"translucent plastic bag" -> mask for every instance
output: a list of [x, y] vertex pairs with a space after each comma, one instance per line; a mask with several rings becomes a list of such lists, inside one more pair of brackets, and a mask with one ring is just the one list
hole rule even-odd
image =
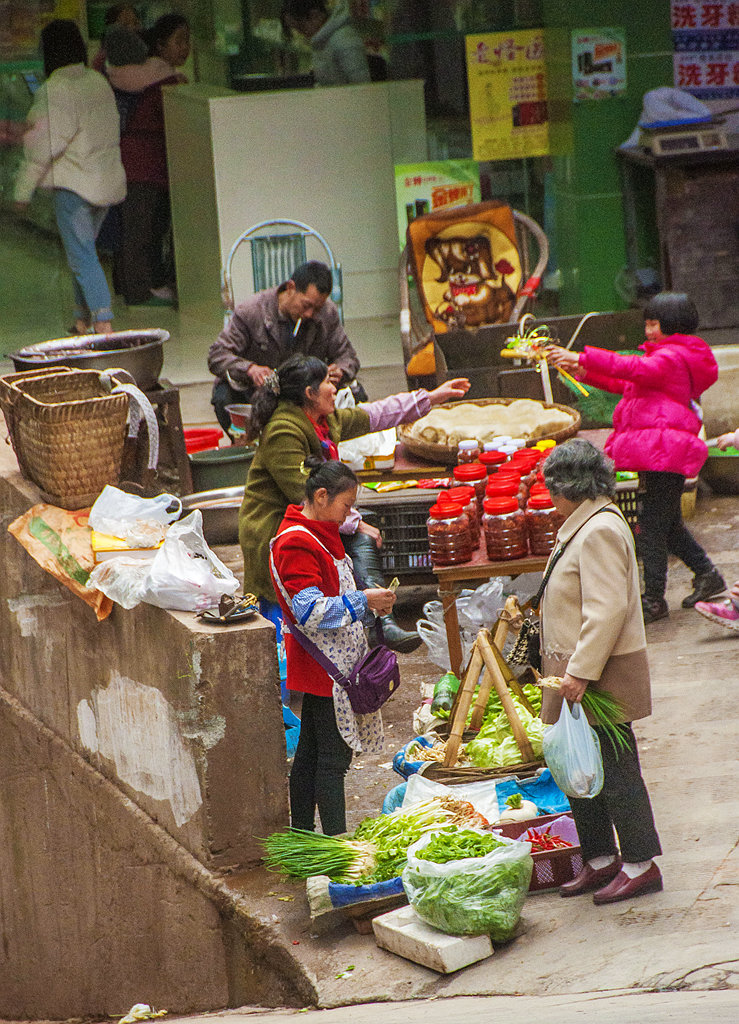
[[521, 910], [527, 896], [533, 867], [530, 843], [495, 836], [503, 844], [482, 857], [450, 861], [442, 865], [418, 857], [434, 834], [428, 833], [408, 849], [406, 866], [402, 875], [403, 885], [413, 908], [422, 919], [445, 933], [457, 935], [489, 934], [493, 941], [503, 942], [511, 938], [519, 919]]
[[221, 597], [225, 594], [232, 596], [238, 589], [239, 583], [234, 574], [217, 557], [208, 546], [203, 536], [201, 511], [197, 508], [189, 515], [169, 528], [164, 542], [151, 563], [143, 600], [153, 605], [172, 610], [203, 611], [218, 605]]
[[125, 608], [132, 608], [142, 601], [167, 609], [200, 612], [216, 607], [224, 594], [234, 595], [239, 586], [237, 578], [212, 552], [205, 541], [202, 531], [202, 512], [197, 510], [169, 528], [162, 546], [150, 560], [133, 560], [123, 556], [110, 559], [95, 567], [88, 580], [88, 587], [94, 587]]
[[598, 737], [588, 722], [580, 703], [574, 703], [571, 708], [567, 701], [563, 700], [558, 722], [545, 728], [543, 738], [543, 756], [555, 782], [568, 797], [589, 798], [596, 797], [603, 787], [604, 777], [600, 745]]
[[131, 547], [154, 547], [163, 539], [169, 524], [179, 517], [183, 506], [180, 499], [171, 494], [161, 494], [153, 498], [143, 498], [123, 491], [111, 485], [106, 485], [92, 507], [88, 522], [91, 529], [125, 539]]

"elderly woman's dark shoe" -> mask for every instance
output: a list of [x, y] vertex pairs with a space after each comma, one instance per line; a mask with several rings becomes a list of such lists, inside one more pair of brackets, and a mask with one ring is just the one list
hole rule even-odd
[[694, 576], [693, 585], [693, 591], [682, 600], [682, 608], [693, 608], [697, 602], [704, 601], [721, 593], [726, 589], [726, 582], [715, 566], [710, 571]]
[[560, 896], [565, 897], [578, 896], [599, 889], [618, 875], [621, 870], [622, 862], [621, 857], [616, 857], [612, 863], [600, 869], [594, 869], [586, 862], [577, 876], [572, 880], [560, 886]]
[[663, 891], [663, 882], [660, 870], [654, 862], [648, 870], [632, 879], [622, 871], [607, 885], [593, 894], [593, 902], [597, 905], [603, 905], [637, 897], [645, 894]]

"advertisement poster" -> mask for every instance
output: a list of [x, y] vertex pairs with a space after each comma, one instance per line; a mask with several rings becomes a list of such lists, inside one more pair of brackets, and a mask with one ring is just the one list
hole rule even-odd
[[620, 28], [574, 29], [572, 35], [572, 61], [573, 99], [578, 102], [608, 98], [626, 93], [626, 53], [625, 30]]
[[734, 0], [716, 0], [710, 3], [702, 2], [685, 3], [671, 0], [671, 22], [674, 48], [673, 67], [675, 87], [684, 89], [701, 100], [739, 98], [739, 4]]
[[54, 18], [69, 18], [85, 26], [82, 20], [82, 0], [8, 0], [0, 5], [0, 70], [14, 70], [7, 65], [39, 60], [39, 41], [41, 29]]
[[405, 244], [407, 226], [417, 216], [426, 213], [480, 202], [480, 181], [478, 164], [473, 160], [451, 160], [394, 166], [398, 228], [401, 251]]
[[478, 161], [497, 160], [546, 155], [550, 152], [546, 76], [544, 57], [544, 41], [542, 29], [473, 35], [466, 36], [466, 60], [468, 77], [473, 156]]

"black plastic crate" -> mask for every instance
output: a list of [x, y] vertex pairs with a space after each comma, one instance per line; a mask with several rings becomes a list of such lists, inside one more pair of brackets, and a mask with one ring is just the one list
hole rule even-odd
[[384, 501], [374, 500], [363, 507], [369, 513], [382, 534], [383, 544], [380, 553], [383, 571], [389, 575], [401, 576], [432, 571], [432, 565], [429, 553], [426, 523], [430, 506], [436, 502], [438, 491], [423, 491], [412, 494], [393, 492]]
[[635, 532], [641, 507], [641, 494], [638, 480], [618, 482], [616, 486], [616, 496], [615, 501], [633, 531]]

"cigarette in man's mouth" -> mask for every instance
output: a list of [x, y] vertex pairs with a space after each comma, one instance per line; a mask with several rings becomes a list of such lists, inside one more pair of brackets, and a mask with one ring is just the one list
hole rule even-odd
[[302, 323], [302, 318], [299, 318], [296, 323], [292, 334], [294, 338], [297, 334], [299, 330]]

